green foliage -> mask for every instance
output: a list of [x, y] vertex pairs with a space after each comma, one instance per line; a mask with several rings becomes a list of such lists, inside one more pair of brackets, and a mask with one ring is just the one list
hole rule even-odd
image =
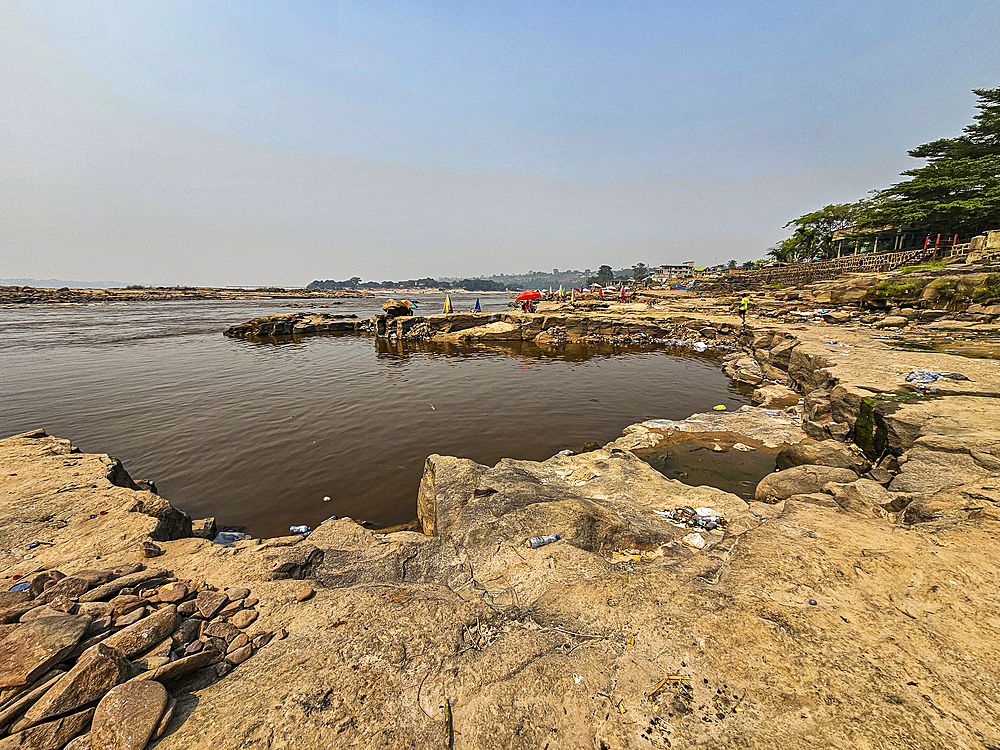
[[928, 160], [925, 166], [903, 172], [909, 179], [878, 192], [864, 211], [858, 222], [859, 228], [877, 228], [885, 226], [915, 226], [947, 234], [977, 231], [985, 226], [1000, 225], [1000, 89], [974, 89], [979, 100], [974, 122], [965, 128], [962, 135], [956, 138], [939, 139], [919, 146], [909, 152], [909, 156]]
[[948, 262], [944, 260], [938, 261], [930, 261], [911, 266], [905, 266], [897, 269], [897, 272], [904, 274], [909, 274], [926, 270], [939, 269], [945, 267]]
[[632, 266], [632, 277], [636, 282], [640, 282], [647, 278], [651, 273], [646, 265], [646, 264], [640, 262]]
[[595, 276], [597, 283], [604, 284], [610, 283], [614, 278], [614, 272], [609, 265], [601, 265], [598, 270]]
[[891, 300], [908, 301], [916, 299], [928, 283], [925, 279], [914, 279], [905, 281], [893, 279], [883, 279], [869, 289], [869, 295], [875, 298]]
[[151, 287], [144, 285], [136, 284], [125, 286], [126, 290], [139, 290], [151, 288]]
[[796, 226], [792, 236], [771, 249], [767, 255], [780, 262], [798, 262], [815, 258], [824, 259], [832, 258], [836, 252], [832, 237], [836, 231], [848, 229], [854, 225], [865, 208], [865, 204], [860, 202], [851, 204], [831, 204], [811, 213], [802, 216], [786, 224], [786, 228]]

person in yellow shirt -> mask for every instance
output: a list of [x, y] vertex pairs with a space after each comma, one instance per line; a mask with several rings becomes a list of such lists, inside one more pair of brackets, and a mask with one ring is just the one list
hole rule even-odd
[[748, 296], [743, 296], [740, 302], [739, 311], [743, 325], [745, 325], [746, 315], [748, 311], [750, 301]]

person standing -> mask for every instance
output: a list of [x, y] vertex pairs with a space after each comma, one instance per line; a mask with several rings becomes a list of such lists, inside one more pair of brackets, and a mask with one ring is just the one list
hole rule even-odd
[[748, 311], [749, 305], [749, 296], [743, 296], [740, 302], [739, 311], [743, 325], [745, 325], [746, 315]]

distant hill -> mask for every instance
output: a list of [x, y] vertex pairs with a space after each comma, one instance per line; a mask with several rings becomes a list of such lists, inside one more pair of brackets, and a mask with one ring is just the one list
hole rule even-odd
[[28, 286], [38, 288], [47, 288], [96, 289], [123, 288], [127, 286], [124, 282], [102, 281], [85, 282], [54, 279], [40, 279], [21, 278], [17, 279], [0, 279], [0, 286]]

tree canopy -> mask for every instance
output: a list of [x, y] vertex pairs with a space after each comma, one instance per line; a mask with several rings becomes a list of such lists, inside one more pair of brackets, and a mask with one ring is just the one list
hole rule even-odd
[[927, 160], [927, 164], [901, 173], [909, 178], [875, 194], [860, 218], [859, 229], [889, 226], [916, 226], [932, 232], [955, 233], [975, 232], [1000, 225], [1000, 89], [973, 89], [979, 100], [976, 107], [979, 111], [960, 136], [935, 140], [908, 151], [911, 157]]
[[833, 235], [836, 231], [848, 229], [855, 225], [864, 207], [863, 203], [846, 204], [832, 204], [793, 220], [784, 226], [785, 228], [796, 226], [792, 236], [779, 244], [767, 253], [774, 259], [781, 262], [795, 262], [817, 258], [824, 259], [833, 257], [834, 251]]

